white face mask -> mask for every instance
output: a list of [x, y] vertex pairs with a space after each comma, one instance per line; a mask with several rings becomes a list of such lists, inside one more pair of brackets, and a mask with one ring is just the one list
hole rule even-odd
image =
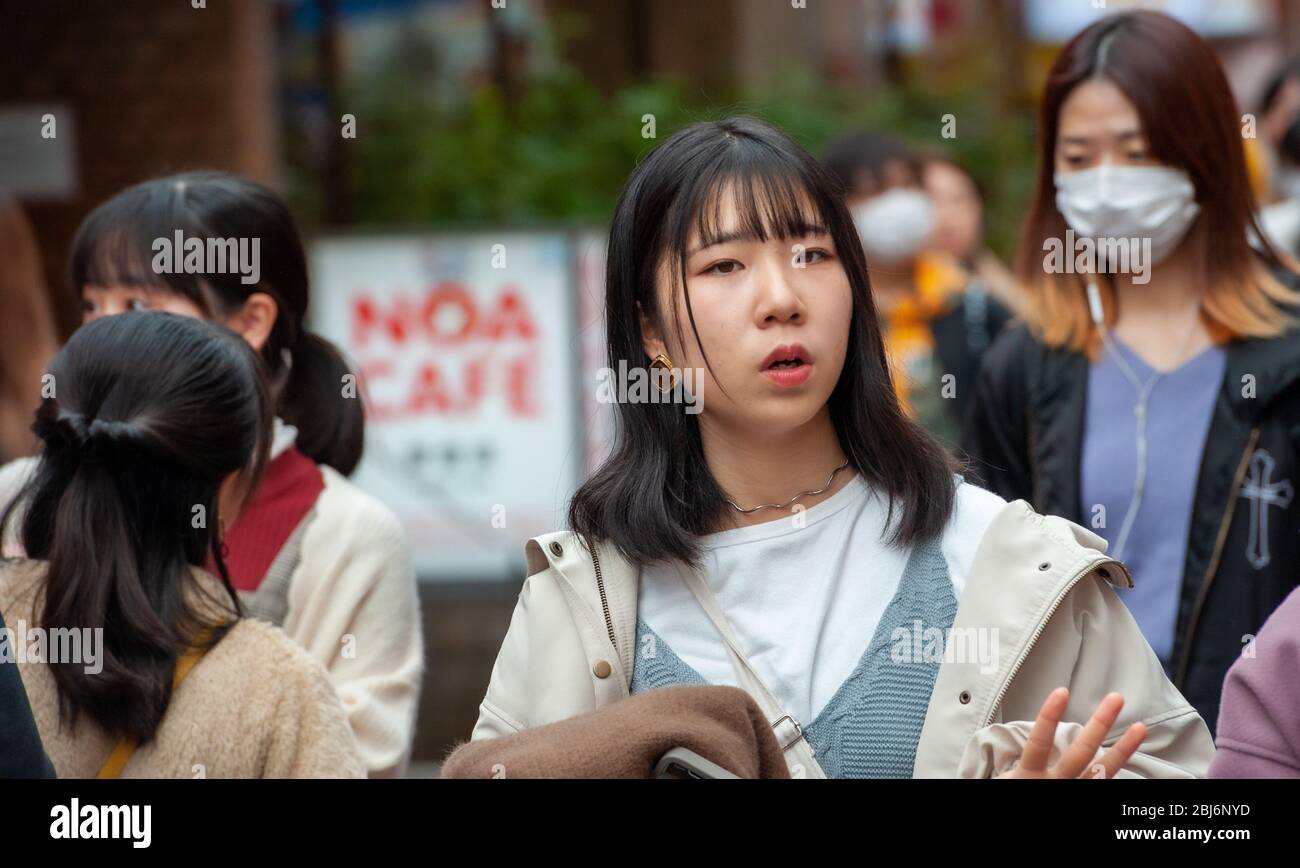
[[868, 260], [875, 259], [885, 262], [898, 262], [909, 258], [921, 250], [931, 233], [934, 221], [933, 208], [929, 198], [923, 191], [908, 189], [894, 189], [881, 194], [853, 209], [853, 216]]
[[1151, 238], [1151, 265], [1168, 257], [1178, 246], [1199, 213], [1199, 206], [1195, 201], [1195, 188], [1188, 175], [1181, 170], [1162, 166], [1117, 166], [1103, 164], [1094, 168], [1072, 172], [1057, 172], [1055, 178], [1057, 207], [1069, 225], [1078, 235], [1093, 238]]

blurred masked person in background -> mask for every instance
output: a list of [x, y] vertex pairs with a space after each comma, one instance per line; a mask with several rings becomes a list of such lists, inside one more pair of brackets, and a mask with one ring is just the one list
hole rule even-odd
[[960, 263], [968, 273], [967, 295], [973, 299], [977, 293], [986, 293], [1011, 311], [1019, 312], [1023, 304], [1023, 292], [1016, 278], [997, 256], [985, 246], [984, 196], [977, 181], [961, 163], [945, 154], [930, 152], [923, 157], [923, 174], [924, 186], [934, 208], [934, 226], [929, 244], [930, 249], [949, 255]]
[[905, 411], [947, 446], [956, 445], [983, 354], [1010, 317], [1006, 309], [978, 287], [968, 294], [969, 275], [953, 257], [926, 249], [935, 226], [935, 207], [922, 185], [921, 161], [906, 145], [878, 132], [860, 132], [843, 137], [829, 144], [822, 161], [841, 186], [864, 248], [874, 297], [880, 309], [887, 353], [895, 375], [895, 386]]

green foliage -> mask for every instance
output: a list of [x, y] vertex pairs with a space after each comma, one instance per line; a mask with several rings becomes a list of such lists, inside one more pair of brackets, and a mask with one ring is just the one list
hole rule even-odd
[[[938, 94], [892, 87], [865, 94], [861, 88], [830, 86], [807, 70], [785, 70], [738, 100], [724, 105], [708, 104], [681, 81], [659, 80], [627, 86], [610, 95], [603, 94], [571, 68], [559, 65], [531, 80], [515, 106], [508, 106], [497, 88], [484, 84], [455, 104], [431, 96], [413, 76], [393, 71], [354, 85], [347, 104], [358, 106], [360, 135], [352, 143], [352, 184], [359, 227], [598, 225], [608, 220], [627, 174], [655, 142], [642, 137], [644, 115], [654, 116], [659, 141], [687, 123], [747, 112], [780, 124], [816, 155], [833, 136], [864, 127], [888, 130], [922, 148], [945, 150], [969, 166], [988, 194], [989, 241], [1003, 255], [1012, 247], [1020, 213], [1029, 193], [1034, 158], [1032, 124], [1028, 117], [998, 110], [987, 92], [973, 87], [963, 92]], [[307, 178], [299, 176], [298, 206], [319, 214]], [[944, 115], [955, 116], [956, 138], [941, 138]]]
[[398, 76], [360, 94], [366, 132], [355, 140], [353, 188], [359, 225], [524, 225], [565, 223], [598, 224], [607, 221], [619, 188], [639, 156], [652, 144], [641, 136], [643, 114], [655, 115], [661, 131], [676, 120], [683, 102], [673, 84], [626, 88], [608, 99], [567, 68], [532, 82], [515, 106], [508, 107], [497, 87], [481, 86], [460, 105], [449, 109], [418, 92]]
[[[1013, 248], [1024, 206], [1032, 191], [1034, 165], [1036, 157], [1033, 118], [1024, 113], [1004, 111], [989, 88], [974, 84], [940, 93], [913, 88], [887, 87], [865, 94], [862, 89], [827, 85], [807, 69], [788, 69], [754, 90], [759, 95], [738, 104], [732, 109], [760, 116], [783, 127], [816, 156], [837, 136], [862, 129], [885, 130], [924, 152], [942, 152], [966, 165], [985, 192], [989, 244], [1004, 257]], [[951, 115], [953, 137], [945, 139], [945, 120]]]

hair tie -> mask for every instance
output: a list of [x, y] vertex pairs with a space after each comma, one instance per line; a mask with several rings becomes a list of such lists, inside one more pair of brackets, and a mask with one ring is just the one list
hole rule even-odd
[[39, 414], [33, 429], [48, 445], [56, 445], [80, 463], [100, 463], [107, 459], [115, 445], [133, 439], [136, 435], [136, 428], [129, 423], [109, 420], [93, 419], [88, 422], [82, 414], [59, 409], [57, 415]]
[[64, 442], [77, 457], [81, 463], [98, 463], [102, 458], [100, 445], [93, 431], [93, 420], [89, 425], [81, 413], [61, 412], [55, 421]]

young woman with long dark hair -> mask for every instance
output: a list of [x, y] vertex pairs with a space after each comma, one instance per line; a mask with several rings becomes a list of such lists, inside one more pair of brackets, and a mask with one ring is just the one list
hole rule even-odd
[[[0, 560], [0, 607], [10, 628], [54, 637], [16, 660], [46, 749], [59, 777], [362, 777], [364, 772], [353, 735], [325, 671], [279, 629], [241, 616], [239, 601], [224, 564], [219, 527], [239, 506], [244, 485], [258, 479], [269, 443], [270, 403], [257, 361], [244, 341], [219, 326], [179, 316], [135, 313], [85, 325], [48, 368], [55, 388], [42, 402], [33, 427], [44, 448], [18, 503], [6, 510], [3, 525], [14, 524], [28, 558]], [[201, 569], [210, 559], [217, 575]]]
[[773, 725], [793, 775], [813, 777], [1203, 775], [1213, 750], [1205, 725], [1164, 677], [1158, 662], [1108, 585], [1127, 583], [1127, 573], [1087, 530], [1002, 500], [957, 478], [942, 447], [902, 413], [890, 376], [860, 241], [837, 184], [820, 164], [782, 132], [758, 120], [740, 118], [688, 127], [657, 147], [634, 169], [619, 200], [609, 240], [606, 297], [610, 368], [650, 373], [669, 399], [619, 403], [616, 448], [571, 501], [570, 530], [534, 539], [526, 547], [530, 572], [494, 668], [472, 738], [492, 738], [585, 713], [646, 690], [673, 684], [731, 684], [748, 690]]
[[1038, 180], [1021, 247], [1019, 271], [1028, 293], [1027, 323], [1005, 335], [987, 354], [963, 443], [979, 475], [1001, 496], [1029, 500], [1038, 510], [1086, 524], [1110, 542], [1109, 552], [1132, 568], [1136, 587], [1120, 592], [1169, 675], [1214, 730], [1225, 674], [1300, 576], [1300, 499], [1293, 498], [1300, 405], [1300, 334], [1295, 328], [1296, 276], [1260, 232], [1243, 157], [1241, 118], [1218, 58], [1208, 42], [1171, 17], [1141, 10], [1104, 19], [1080, 32], [1061, 52], [1050, 73], [1041, 108]]
[[[86, 322], [131, 310], [162, 310], [221, 322], [244, 337], [258, 354], [272, 382], [276, 421], [267, 473], [239, 517], [224, 530], [232, 580], [250, 614], [280, 626], [329, 670], [357, 736], [368, 769], [373, 776], [401, 776], [409, 758], [424, 661], [417, 589], [402, 528], [390, 509], [346, 480], [359, 461], [365, 433], [360, 391], [338, 350], [305, 327], [310, 290], [306, 258], [294, 220], [281, 199], [264, 186], [224, 172], [193, 172], [140, 183], [114, 196], [89, 214], [75, 237], [70, 258], [70, 282], [83, 299]], [[31, 466], [26, 461], [0, 471], [0, 504], [4, 504]], [[206, 255], [198, 261], [189, 257], [193, 239]], [[208, 262], [208, 251], [222, 252], [223, 262]]]

